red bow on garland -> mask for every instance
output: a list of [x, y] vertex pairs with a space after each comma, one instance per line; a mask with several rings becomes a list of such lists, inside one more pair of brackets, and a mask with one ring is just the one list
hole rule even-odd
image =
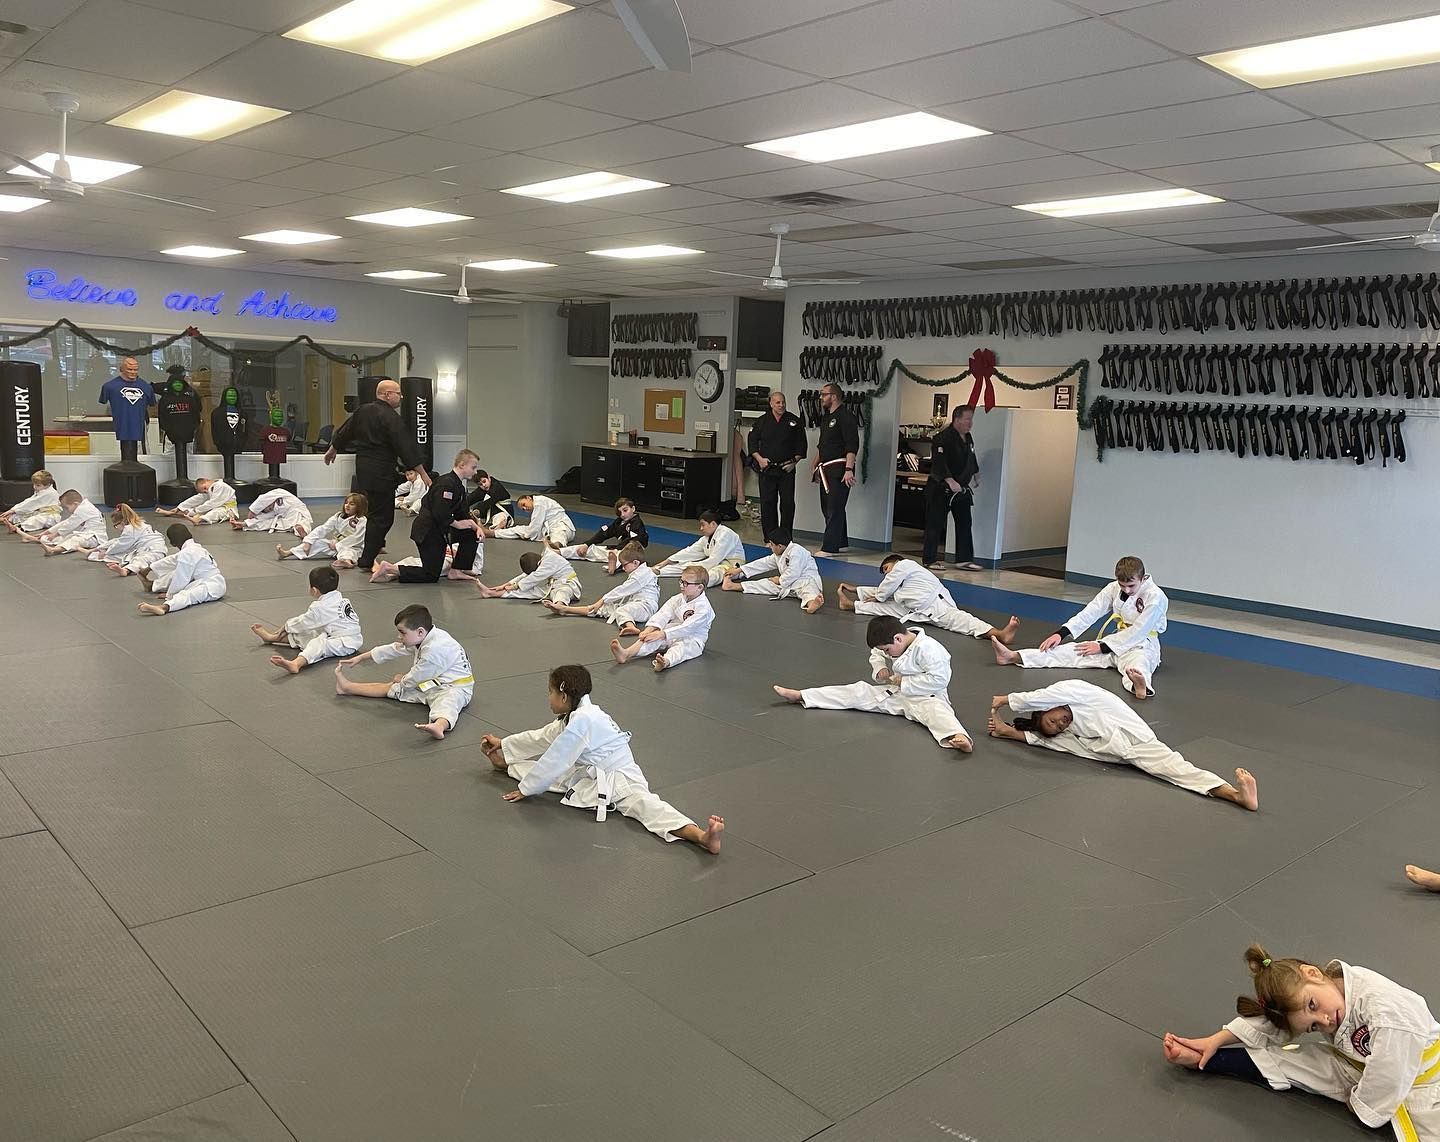
[[979, 349], [973, 353], [968, 362], [968, 366], [975, 383], [968, 403], [973, 407], [979, 407], [983, 388], [984, 407], [987, 413], [995, 407], [995, 397], [992, 378], [994, 377], [997, 360], [995, 352], [988, 349]]

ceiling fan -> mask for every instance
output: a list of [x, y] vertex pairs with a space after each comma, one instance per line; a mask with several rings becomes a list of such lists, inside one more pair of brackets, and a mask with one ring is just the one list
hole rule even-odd
[[[1425, 230], [1417, 233], [1360, 239], [1301, 247], [1296, 250], [1314, 250], [1371, 244], [1385, 242], [1410, 241], [1415, 248], [1433, 251], [1440, 251], [1440, 206], [1437, 206], [1437, 212], [1432, 215]], [[1431, 148], [1431, 157], [1434, 162], [1440, 162], [1440, 144]]]
[[655, 69], [666, 71], [691, 72], [691, 49], [685, 24], [677, 0], [612, 0], [613, 7], [632, 38]]
[[0, 157], [14, 163], [17, 169], [9, 173], [20, 175], [16, 179], [0, 181], [0, 187], [26, 187], [53, 201], [63, 199], [82, 199], [90, 192], [128, 196], [206, 212], [215, 212], [210, 208], [170, 198], [104, 185], [86, 185], [73, 178], [67, 150], [67, 135], [68, 117], [79, 110], [79, 102], [73, 95], [57, 92], [46, 92], [44, 97], [48, 106], [60, 116], [58, 145], [52, 169], [47, 171], [33, 162], [1, 150]]
[[403, 292], [435, 297], [445, 298], [457, 304], [464, 305], [480, 303], [515, 305], [523, 304], [521, 300], [512, 298], [502, 298], [490, 295], [469, 293], [466, 284], [467, 261], [461, 260], [460, 265], [460, 284], [458, 290], [453, 294], [445, 291], [404, 288]]
[[[759, 285], [766, 290], [781, 291], [792, 285], [808, 286], [813, 285], [855, 285], [858, 279], [851, 278], [831, 279], [805, 278], [788, 279], [784, 276], [781, 264], [781, 245], [784, 235], [790, 231], [789, 223], [773, 223], [768, 230], [776, 236], [774, 263], [768, 275], [760, 279]], [[720, 275], [754, 279], [754, 275], [744, 274], [729, 271], [709, 270], [707, 272]]]

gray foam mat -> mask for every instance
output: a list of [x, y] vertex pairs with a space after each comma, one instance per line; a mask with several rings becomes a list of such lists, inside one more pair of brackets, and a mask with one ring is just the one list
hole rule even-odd
[[41, 830], [44, 827], [21, 795], [9, 781], [0, 775], [0, 837], [8, 837]]
[[[983, 1038], [1198, 912], [1204, 904], [1160, 883], [986, 821], [970, 821], [606, 952], [596, 958], [610, 969], [824, 1112], [839, 1117], [852, 1113]], [[1011, 875], [981, 875], [980, 869], [1007, 869]]]
[[0, 841], [0, 999], [0, 1136], [26, 1142], [86, 1139], [237, 1085], [242, 1077], [50, 835], [39, 833]]
[[99, 1137], [92, 1142], [294, 1142], [294, 1137], [275, 1116], [251, 1086], [242, 1085]]
[[1175, 683], [1187, 689], [1201, 688], [1212, 692], [1237, 695], [1286, 706], [1299, 704], [1340, 690], [1345, 684], [1334, 679], [1191, 650], [1165, 648], [1161, 667], [1154, 679], [1161, 692], [1171, 689], [1168, 675], [1177, 675]]
[[1433, 697], [1423, 697], [1357, 685], [1347, 685], [1322, 697], [1300, 704], [1296, 711], [1303, 716], [1319, 713], [1331, 718], [1345, 718], [1378, 725], [1392, 731], [1433, 740], [1440, 734], [1440, 703]]
[[41, 594], [13, 580], [0, 575], [0, 596], [5, 603], [6, 638], [0, 645], [0, 657], [32, 653], [38, 645], [50, 650], [104, 643], [104, 636], [60, 611]]
[[50, 830], [128, 926], [133, 926], [414, 851], [414, 843], [228, 722], [132, 736], [94, 747], [81, 746], [34, 752], [4, 762], [6, 773], [45, 819]]
[[142, 928], [139, 938], [298, 1139], [312, 1141], [576, 1138], [599, 1142], [683, 1136], [700, 1142], [731, 1142], [738, 1138], [801, 1142], [829, 1124], [827, 1119], [432, 856], [423, 853]]

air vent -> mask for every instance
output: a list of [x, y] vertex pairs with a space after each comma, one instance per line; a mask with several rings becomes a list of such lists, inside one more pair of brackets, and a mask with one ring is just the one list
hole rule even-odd
[[786, 240], [800, 243], [815, 242], [832, 242], [883, 236], [897, 234], [906, 234], [914, 232], [868, 223], [857, 223], [836, 226], [801, 229], [792, 229], [786, 236]]
[[1220, 243], [1185, 242], [1184, 246], [1216, 254], [1235, 254], [1291, 251], [1317, 244], [1317, 238], [1306, 238]]
[[286, 259], [295, 264], [302, 264], [321, 267], [350, 266], [368, 264], [364, 261], [330, 260], [315, 258]]
[[814, 208], [858, 205], [863, 201], [818, 191], [810, 191], [777, 196], [761, 200], [778, 205], [802, 208]]
[[977, 271], [985, 271], [1038, 268], [1043, 267], [1073, 265], [1077, 263], [1061, 259], [1041, 256], [1014, 259], [988, 260], [946, 264], [953, 268]]
[[1436, 205], [1434, 201], [1415, 203], [1405, 203], [1326, 210], [1305, 211], [1281, 215], [1296, 221], [1317, 226], [1331, 226], [1341, 224], [1390, 221], [1428, 218], [1436, 212]]

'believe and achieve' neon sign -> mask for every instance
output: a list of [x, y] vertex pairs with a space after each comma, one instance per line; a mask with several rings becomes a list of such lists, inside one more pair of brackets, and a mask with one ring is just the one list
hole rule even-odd
[[[113, 288], [78, 277], [63, 282], [52, 268], [34, 268], [25, 272], [26, 295], [32, 299], [44, 301], [63, 301], [83, 304], [134, 307], [141, 298], [134, 288]], [[301, 299], [293, 299], [288, 290], [272, 298], [262, 288], [244, 298], [234, 310], [236, 316], [262, 319], [333, 323], [338, 320], [338, 310], [332, 306], [318, 306]], [[212, 295], [202, 296], [194, 293], [174, 292], [165, 295], [162, 303], [168, 310], [223, 315], [222, 303], [226, 293], [222, 291]]]

